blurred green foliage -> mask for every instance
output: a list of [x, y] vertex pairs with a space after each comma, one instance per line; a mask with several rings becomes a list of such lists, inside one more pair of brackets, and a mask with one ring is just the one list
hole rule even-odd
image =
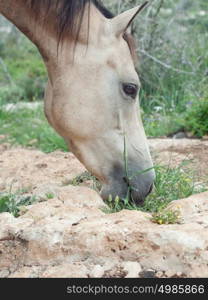
[[21, 145], [25, 147], [34, 148], [38, 148], [46, 153], [56, 151], [54, 150], [62, 149], [62, 151], [67, 151], [68, 148], [64, 141], [53, 129], [48, 123], [44, 115], [42, 105], [40, 105], [31, 109], [21, 108], [14, 110], [10, 109], [6, 111], [0, 108], [0, 135], [2, 134], [6, 137], [0, 141], [3, 142], [7, 142], [11, 144], [17, 145]]
[[[137, 41], [137, 50], [139, 57], [139, 63], [137, 67], [142, 84], [140, 99], [143, 112], [143, 117], [146, 131], [148, 136], [159, 136], [168, 135], [184, 128], [190, 130], [190, 121], [186, 117], [187, 122], [184, 122], [184, 113], [188, 108], [187, 104], [191, 102], [196, 104], [200, 99], [208, 97], [208, 93], [206, 88], [208, 84], [208, 42], [208, 4], [207, 0], [199, 0], [195, 1], [187, 0], [151, 0], [149, 6], [135, 20], [132, 31]], [[125, 0], [116, 2], [108, 0], [109, 5], [116, 13], [145, 1], [132, 0], [130, 1]], [[208, 133], [207, 128], [208, 119], [204, 118], [203, 128], [199, 134], [199, 129], [191, 131], [198, 136]], [[193, 122], [198, 123], [200, 128], [200, 114], [195, 114]], [[204, 105], [199, 108], [204, 109], [206, 114], [207, 107]], [[189, 112], [189, 117], [192, 118], [191, 112]]]
[[44, 95], [44, 90], [46, 79], [46, 71], [40, 55], [35, 46], [25, 37], [17, 31], [13, 26], [11, 32], [7, 33], [0, 33], [2, 36], [0, 43], [0, 55], [1, 59], [0, 70], [0, 101], [6, 103], [10, 102], [29, 101], [33, 101], [38, 99], [42, 99]]
[[208, 134], [208, 97], [201, 99], [197, 102], [194, 102], [192, 105], [191, 103], [188, 109], [184, 119], [184, 128], [191, 132], [193, 135], [200, 138]]

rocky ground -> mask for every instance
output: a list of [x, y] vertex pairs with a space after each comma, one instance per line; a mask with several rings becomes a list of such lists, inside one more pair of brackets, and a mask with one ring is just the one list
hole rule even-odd
[[[103, 210], [105, 205], [99, 195], [93, 190], [89, 188], [90, 182], [85, 186], [78, 187], [67, 185], [73, 178], [85, 170], [72, 154], [59, 152], [48, 154], [35, 150], [11, 148], [7, 145], [0, 145], [0, 192], [12, 190], [13, 192], [23, 188], [26, 193], [38, 195], [43, 201], [24, 208], [20, 217], [15, 218], [9, 213], [0, 213], [0, 277], [208, 277], [208, 192], [193, 196], [189, 198], [172, 202], [169, 208], [173, 210], [179, 210], [183, 221], [179, 224], [169, 225], [162, 225], [154, 224], [151, 220], [151, 215], [143, 212], [126, 210], [113, 214], [105, 214]], [[186, 160], [190, 161], [189, 167], [196, 170], [199, 179], [208, 175], [208, 141], [190, 140], [158, 140], [150, 140], [150, 146], [156, 163], [161, 163], [175, 166]], [[53, 199], [44, 199], [47, 194], [53, 194]]]

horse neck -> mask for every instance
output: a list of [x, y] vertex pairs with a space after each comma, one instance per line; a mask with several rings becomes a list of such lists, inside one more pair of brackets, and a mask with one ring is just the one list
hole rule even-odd
[[48, 62], [54, 60], [55, 63], [55, 59], [57, 52], [57, 39], [53, 33], [52, 35], [52, 30], [46, 29], [50, 26], [49, 22], [54, 23], [51, 17], [47, 16], [48, 20], [44, 23], [47, 24], [47, 27], [42, 25], [44, 24], [43, 19], [41, 21], [41, 15], [37, 17], [33, 15], [33, 12], [27, 3], [27, 0], [0, 0], [0, 14], [1, 14], [12, 23], [32, 41], [38, 48], [47, 66]]

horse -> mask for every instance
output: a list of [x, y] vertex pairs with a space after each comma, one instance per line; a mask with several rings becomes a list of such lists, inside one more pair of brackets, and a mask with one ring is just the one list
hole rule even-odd
[[70, 150], [86, 168], [89, 172], [96, 176], [102, 184], [101, 195], [104, 200], [119, 197], [123, 200], [130, 191], [130, 200], [137, 205], [142, 204], [147, 195], [151, 192], [154, 184], [155, 174], [152, 160], [141, 118], [139, 106], [138, 93], [141, 85], [135, 66], [135, 50], [130, 33], [131, 23], [147, 4], [140, 5], [114, 16], [99, 0], [0, 0], [0, 13], [10, 21], [36, 45], [44, 61], [48, 75], [48, 81], [45, 93], [44, 110], [49, 123], [65, 140]]

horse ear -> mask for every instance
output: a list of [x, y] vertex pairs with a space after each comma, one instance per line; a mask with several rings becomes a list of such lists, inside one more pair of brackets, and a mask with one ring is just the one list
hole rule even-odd
[[128, 10], [115, 17], [112, 19], [111, 20], [113, 28], [113, 32], [114, 31], [116, 36], [119, 36], [124, 34], [127, 30], [135, 18], [144, 8], [148, 4], [147, 0], [145, 3], [141, 5], [134, 8]]

